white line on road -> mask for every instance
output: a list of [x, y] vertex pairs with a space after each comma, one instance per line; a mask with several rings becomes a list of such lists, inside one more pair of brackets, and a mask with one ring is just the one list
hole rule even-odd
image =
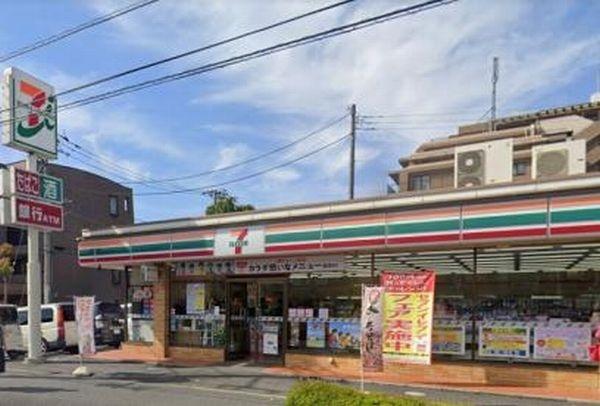
[[247, 395], [264, 398], [275, 399], [286, 399], [286, 396], [274, 394], [266, 394], [255, 392], [239, 390], [227, 389], [215, 388], [211, 387], [197, 386], [196, 385], [192, 386], [173, 384], [160, 384], [160, 386], [167, 386], [177, 388], [190, 389], [194, 389], [203, 391], [221, 393], [243, 395]]

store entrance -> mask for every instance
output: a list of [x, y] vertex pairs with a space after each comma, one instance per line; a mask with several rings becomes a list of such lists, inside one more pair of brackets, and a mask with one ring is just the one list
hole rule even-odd
[[230, 361], [244, 359], [263, 364], [283, 364], [287, 338], [287, 307], [288, 283], [287, 278], [267, 278], [263, 279], [230, 279], [227, 284], [229, 305], [228, 310], [228, 334], [227, 357]]

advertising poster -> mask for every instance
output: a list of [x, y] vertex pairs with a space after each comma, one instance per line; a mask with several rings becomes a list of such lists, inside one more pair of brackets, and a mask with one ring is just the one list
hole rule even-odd
[[382, 347], [383, 323], [383, 301], [384, 289], [381, 287], [363, 287], [361, 319], [361, 354], [363, 369], [375, 372], [383, 370]]
[[309, 319], [307, 322], [307, 329], [306, 348], [325, 348], [325, 323], [317, 319]]
[[466, 348], [465, 335], [465, 327], [461, 325], [434, 325], [432, 337], [432, 352], [438, 354], [461, 355], [465, 355]]
[[527, 326], [495, 324], [488, 324], [479, 327], [479, 355], [485, 357], [529, 358], [529, 341], [530, 330]]
[[382, 274], [382, 284], [384, 291], [383, 356], [385, 360], [413, 364], [431, 364], [431, 359], [433, 312], [435, 280], [435, 273], [431, 271], [421, 271], [419, 272], [391, 273], [386, 272]]
[[347, 350], [352, 349], [360, 349], [360, 341], [361, 337], [360, 330], [360, 323], [355, 321], [349, 321], [331, 320], [329, 324], [327, 340], [328, 340], [328, 348], [333, 349]]
[[288, 324], [290, 325], [290, 329], [289, 346], [295, 348], [296, 348], [300, 346], [300, 323], [296, 321], [292, 321]]
[[94, 304], [95, 298], [91, 296], [89, 297], [75, 297], [75, 312], [77, 327], [79, 352], [80, 356], [92, 355], [96, 352], [94, 336]]
[[538, 326], [534, 328], [534, 359], [547, 360], [589, 361], [589, 352], [588, 350], [591, 345], [591, 338], [592, 334], [590, 324], [579, 326]]
[[262, 353], [266, 355], [278, 355], [278, 334], [279, 328], [276, 323], [265, 323], [262, 327]]
[[186, 285], [186, 306], [187, 314], [195, 314], [202, 313], [205, 309], [205, 283], [191, 283]]

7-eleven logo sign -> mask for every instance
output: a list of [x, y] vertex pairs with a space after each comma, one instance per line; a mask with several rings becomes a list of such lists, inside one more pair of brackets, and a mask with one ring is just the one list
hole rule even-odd
[[257, 254], [264, 253], [264, 227], [260, 226], [251, 226], [232, 229], [225, 229], [217, 230], [215, 237], [215, 243], [214, 256], [229, 256], [253, 254]]

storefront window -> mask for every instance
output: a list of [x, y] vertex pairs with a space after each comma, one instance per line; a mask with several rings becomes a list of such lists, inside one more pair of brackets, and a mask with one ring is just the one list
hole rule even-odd
[[154, 301], [153, 296], [153, 288], [152, 284], [140, 284], [129, 287], [128, 292], [127, 325], [128, 337], [128, 341], [139, 342], [145, 342], [152, 343], [154, 339], [153, 314]]
[[225, 343], [225, 314], [226, 310], [225, 295], [225, 285], [224, 281], [204, 279], [185, 280], [171, 283], [170, 308], [171, 313], [170, 320], [170, 344], [174, 346], [193, 347], [223, 347]]
[[290, 287], [288, 315], [288, 349], [315, 352], [356, 353], [360, 352], [360, 320], [361, 298], [361, 285], [373, 282], [368, 278], [307, 278], [290, 279]]

